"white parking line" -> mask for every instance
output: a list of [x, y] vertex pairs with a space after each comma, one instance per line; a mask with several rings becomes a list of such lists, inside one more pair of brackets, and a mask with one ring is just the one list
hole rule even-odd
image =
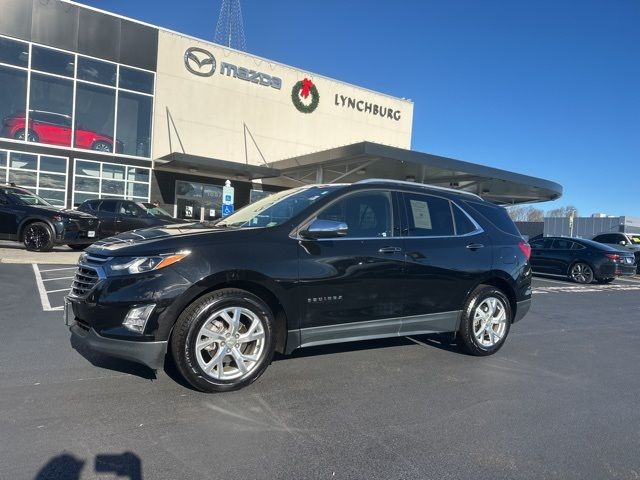
[[[43, 311], [61, 311], [65, 308], [61, 306], [52, 307], [48, 297], [48, 293], [52, 293], [54, 291], [47, 292], [44, 282], [48, 280], [43, 280], [42, 276], [37, 264], [32, 264], [33, 269], [37, 287]], [[60, 279], [74, 278], [72, 277], [64, 277]], [[68, 290], [68, 288], [60, 290], [62, 291]]]
[[69, 270], [74, 270], [78, 267], [66, 267], [62, 268], [57, 268], [42, 270], [39, 271], [42, 273], [50, 272], [54, 271]]
[[544, 277], [542, 277], [534, 276], [533, 279], [553, 283], [564, 285], [566, 286], [571, 284], [572, 283], [567, 280], [563, 281], [559, 280], [551, 279]]
[[62, 289], [50, 290], [46, 291], [47, 294], [61, 292], [65, 291], [69, 291], [72, 289], [68, 288], [64, 288]]
[[69, 277], [61, 277], [55, 278], [45, 279], [41, 280], [44, 282], [51, 281], [61, 280], [72, 279], [75, 277], [71, 276]]

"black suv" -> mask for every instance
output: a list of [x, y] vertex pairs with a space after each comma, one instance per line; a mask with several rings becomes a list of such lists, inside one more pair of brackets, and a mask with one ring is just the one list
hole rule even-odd
[[87, 200], [78, 206], [78, 210], [97, 216], [100, 221], [100, 238], [112, 236], [124, 232], [137, 229], [168, 225], [178, 223], [193, 223], [182, 220], [173, 218], [170, 214], [152, 203], [136, 202], [129, 200], [107, 199], [94, 199]]
[[458, 342], [472, 355], [491, 355], [503, 345], [512, 323], [524, 317], [531, 304], [530, 250], [504, 209], [460, 191], [393, 181], [369, 180], [350, 185], [315, 185], [279, 192], [246, 207], [217, 223], [149, 229], [124, 234], [95, 243], [81, 257], [65, 310], [66, 323], [70, 325], [73, 345], [80, 351], [88, 349], [160, 368], [169, 351], [182, 375], [193, 387], [206, 392], [231, 390], [249, 384], [263, 373], [275, 351], [287, 354], [298, 348], [331, 343], [437, 332], [458, 332]]
[[0, 239], [22, 242], [29, 251], [49, 251], [57, 244], [65, 244], [74, 249], [82, 249], [97, 239], [96, 235], [99, 225], [98, 219], [92, 215], [72, 210], [61, 210], [28, 190], [14, 186], [0, 186]]

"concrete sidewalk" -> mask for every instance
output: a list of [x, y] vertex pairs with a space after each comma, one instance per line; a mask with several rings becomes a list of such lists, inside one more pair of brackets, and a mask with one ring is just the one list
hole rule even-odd
[[72, 250], [65, 246], [56, 247], [50, 252], [31, 252], [26, 250], [23, 245], [11, 242], [0, 241], [0, 263], [28, 264], [32, 263], [47, 264], [55, 264], [72, 265], [76, 264], [79, 256], [81, 252]]

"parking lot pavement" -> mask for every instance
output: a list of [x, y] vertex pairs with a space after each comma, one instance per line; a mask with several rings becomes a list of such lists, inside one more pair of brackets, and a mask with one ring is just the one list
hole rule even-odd
[[35, 252], [27, 251], [22, 244], [6, 241], [0, 241], [0, 263], [49, 263], [75, 265], [81, 252], [75, 251], [66, 246], [57, 246], [50, 252]]
[[[43, 311], [32, 265], [0, 265], [0, 326], [0, 460], [0, 478], [21, 479], [45, 478], [246, 479], [340, 478], [359, 479], [502, 479], [634, 479], [640, 473], [640, 410], [637, 405], [640, 394], [640, 306], [636, 290], [603, 289], [581, 292], [558, 290], [535, 294], [530, 315], [513, 327], [505, 347], [493, 357], [475, 358], [458, 353], [445, 336], [429, 335], [312, 348], [277, 358], [258, 381], [242, 391], [215, 395], [200, 394], [175, 381], [173, 368], [156, 373], [134, 364], [73, 351], [59, 311]], [[564, 286], [542, 279], [534, 279], [535, 289]]]
[[58, 264], [32, 264], [33, 273], [43, 311], [61, 311], [64, 307], [64, 296], [69, 292], [76, 267]]

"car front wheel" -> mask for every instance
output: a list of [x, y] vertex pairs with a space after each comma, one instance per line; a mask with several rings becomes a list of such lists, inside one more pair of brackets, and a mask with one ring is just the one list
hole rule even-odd
[[50, 226], [43, 222], [35, 222], [28, 225], [25, 229], [23, 235], [23, 242], [27, 250], [44, 252], [53, 250], [53, 233]]
[[234, 390], [247, 386], [258, 378], [270, 363], [274, 353], [275, 341], [273, 315], [269, 308], [260, 298], [246, 291], [237, 289], [223, 289], [204, 295], [186, 308], [177, 321], [171, 340], [171, 351], [179, 373], [195, 388], [204, 392], [218, 392]]
[[481, 285], [471, 294], [465, 305], [458, 334], [461, 341], [461, 346], [467, 353], [477, 356], [486, 356], [497, 352], [503, 345], [509, 332], [512, 321], [512, 310], [509, 301], [502, 291], [492, 286]]

